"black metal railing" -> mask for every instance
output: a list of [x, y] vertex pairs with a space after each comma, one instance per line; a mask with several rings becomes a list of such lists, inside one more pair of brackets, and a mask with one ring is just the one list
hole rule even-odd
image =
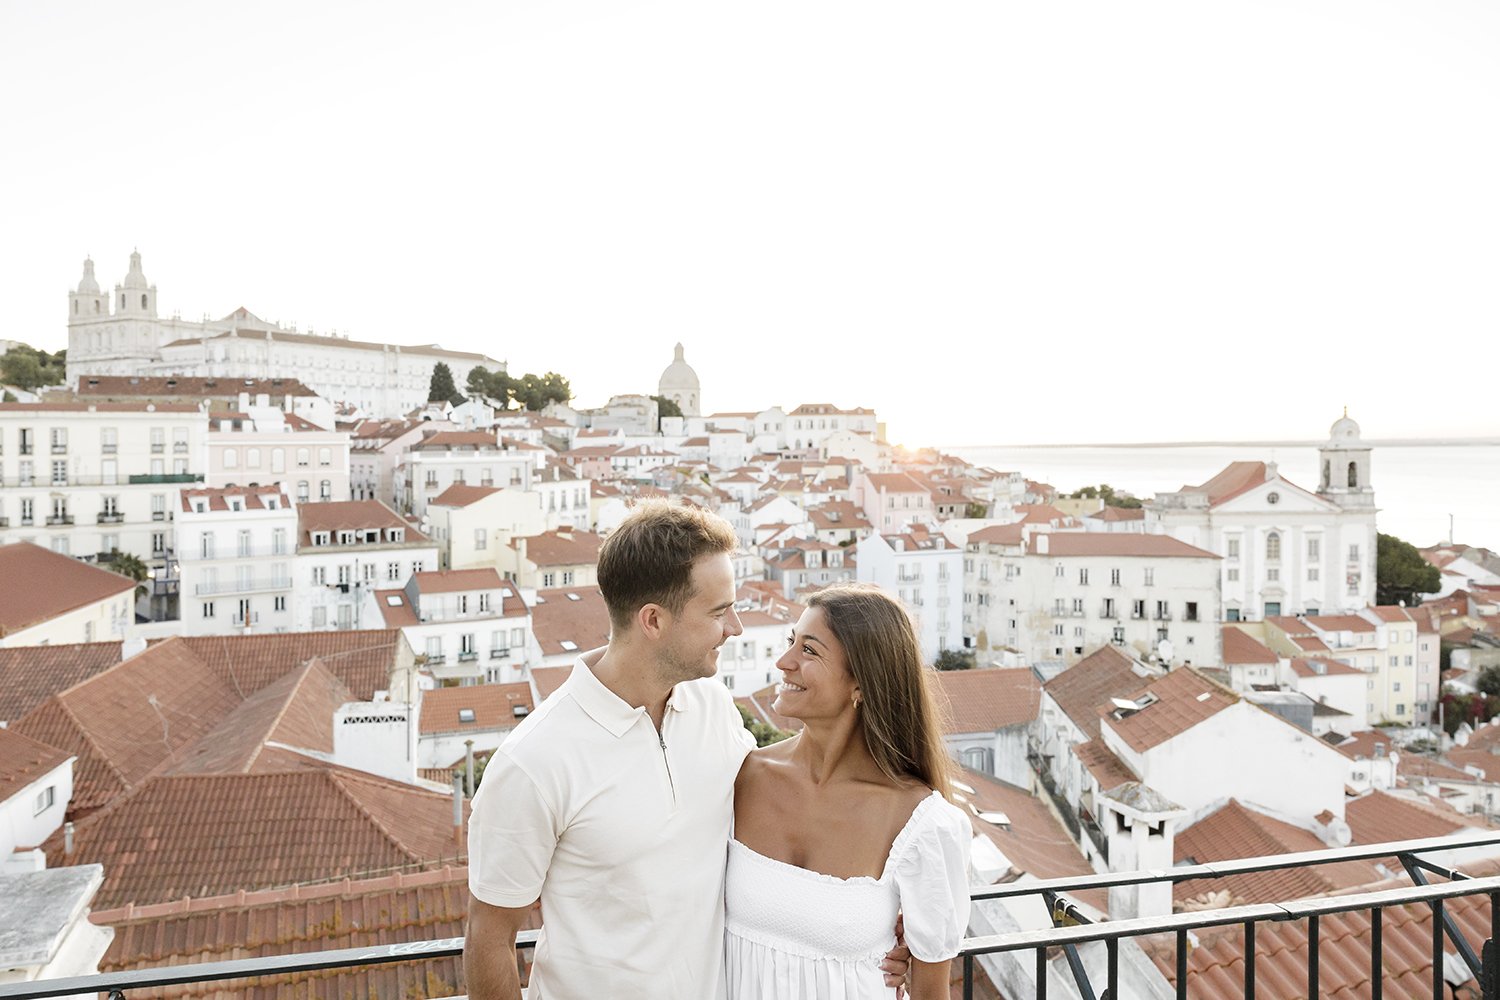
[[[1307, 922], [1306, 996], [1321, 996], [1319, 920], [1340, 913], [1368, 913], [1371, 926], [1370, 989], [1373, 1000], [1381, 1000], [1383, 979], [1392, 972], [1385, 964], [1382, 915], [1389, 908], [1417, 904], [1432, 908], [1432, 982], [1434, 999], [1448, 997], [1444, 978], [1447, 941], [1477, 981], [1485, 1000], [1500, 1000], [1500, 876], [1474, 878], [1424, 859], [1423, 854], [1500, 846], [1500, 831], [1183, 866], [1164, 871], [1138, 871], [995, 885], [972, 892], [975, 903], [1040, 896], [1054, 925], [1050, 928], [967, 938], [958, 952], [965, 1000], [974, 997], [978, 962], [983, 956], [1034, 952], [1034, 997], [1045, 1000], [1053, 957], [1062, 958], [1082, 1000], [1120, 998], [1120, 942], [1164, 934], [1175, 936], [1175, 996], [1189, 997], [1189, 935], [1193, 930], [1240, 926], [1244, 936], [1243, 989], [1246, 999], [1256, 996], [1256, 937], [1259, 926], [1289, 921]], [[1094, 923], [1068, 895], [1080, 891], [1202, 880], [1381, 858], [1396, 858], [1414, 882], [1412, 886], [1340, 896], [1327, 896]], [[293, 974], [340, 968], [455, 957], [463, 953], [462, 937], [427, 941], [125, 971], [89, 976], [0, 985], [0, 1000], [29, 1000], [101, 992], [113, 1000], [126, 1000], [126, 990]], [[1478, 895], [1486, 896], [1490, 909], [1489, 937], [1477, 946], [1465, 938], [1444, 904], [1449, 900]], [[1097, 941], [1105, 944], [1104, 992], [1096, 992], [1078, 948]], [[519, 964], [525, 965], [524, 951], [535, 946], [538, 931], [523, 931], [517, 938]], [[1448, 881], [1428, 884], [1428, 873]]]

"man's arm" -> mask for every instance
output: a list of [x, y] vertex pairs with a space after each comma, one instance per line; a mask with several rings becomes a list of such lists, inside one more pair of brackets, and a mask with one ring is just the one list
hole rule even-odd
[[464, 952], [464, 971], [467, 991], [471, 1000], [520, 1000], [521, 991], [515, 941], [518, 931], [524, 926], [532, 912], [532, 906], [513, 908], [494, 906], [483, 902], [470, 893], [466, 938]]

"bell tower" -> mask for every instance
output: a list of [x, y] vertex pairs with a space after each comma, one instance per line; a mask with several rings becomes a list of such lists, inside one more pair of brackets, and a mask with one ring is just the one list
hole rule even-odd
[[1374, 509], [1374, 493], [1371, 481], [1371, 448], [1361, 440], [1359, 425], [1349, 417], [1345, 407], [1344, 415], [1331, 426], [1329, 440], [1319, 449], [1320, 475], [1319, 495], [1345, 509]]
[[130, 257], [129, 271], [121, 284], [115, 285], [115, 310], [117, 317], [146, 318], [155, 319], [157, 315], [156, 308], [156, 287], [148, 284], [142, 270], [141, 257], [138, 251], [133, 251]]

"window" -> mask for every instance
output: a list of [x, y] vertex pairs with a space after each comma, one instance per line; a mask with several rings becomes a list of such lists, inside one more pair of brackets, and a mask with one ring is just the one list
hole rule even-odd
[[29, 428], [21, 428], [19, 432], [19, 453], [23, 456], [32, 454], [34, 449], [33, 429]]
[[101, 480], [104, 485], [112, 485], [118, 483], [118, 464], [116, 459], [103, 459], [101, 462]]
[[[562, 571], [562, 586], [571, 586], [574, 582], [574, 571]], [[821, 575], [826, 576], [826, 574]]]
[[187, 459], [173, 459], [173, 474], [179, 476], [188, 475], [188, 463]]
[[1240, 611], [1236, 608], [1228, 608], [1226, 611], [1226, 620], [1230, 622], [1236, 622], [1240, 620]]
[[1231, 559], [1238, 559], [1240, 554], [1239, 550], [1241, 541], [1237, 538], [1230, 538], [1226, 540], [1226, 558]]
[[340, 564], [337, 568], [337, 580], [339, 585], [343, 586], [347, 586], [352, 583], [352, 570], [350, 564]]
[[34, 485], [34, 468], [32, 462], [23, 460], [19, 463], [18, 476], [20, 486], [30, 486]]
[[212, 601], [205, 601], [202, 605], [202, 618], [209, 619], [215, 617], [215, 603]]
[[325, 607], [320, 606], [312, 608], [311, 621], [311, 626], [316, 629], [327, 627], [327, 611]]
[[1238, 582], [1240, 578], [1240, 572], [1238, 568], [1229, 568], [1226, 572], [1226, 578], [1228, 582]]
[[1072, 614], [1076, 616], [1080, 616], [1084, 614], [1084, 600], [1081, 598], [1073, 598], [1071, 608]]
[[1307, 559], [1310, 561], [1317, 561], [1320, 557], [1320, 548], [1321, 550], [1320, 538], [1316, 536], [1312, 536], [1307, 539]]
[[1309, 567], [1307, 573], [1307, 580], [1310, 582], [1319, 582], [1319, 569], [1316, 567]]
[[1265, 557], [1268, 562], [1278, 562], [1281, 557], [1281, 537], [1279, 532], [1271, 531], [1266, 535], [1265, 544]]
[[1088, 585], [1089, 581], [1089, 570], [1086, 568], [1079, 568], [1079, 585]]
[[481, 613], [488, 613], [491, 609], [490, 593], [483, 592], [478, 595], [478, 611]]
[[34, 815], [39, 815], [54, 805], [56, 801], [56, 787], [50, 785], [38, 792], [34, 801]]
[[1164, 601], [1156, 601], [1156, 612], [1155, 617], [1159, 620], [1166, 620], [1170, 618], [1168, 602]]
[[1121, 585], [1121, 570], [1117, 568], [1110, 570], [1110, 584], [1117, 587]]
[[166, 532], [153, 532], [151, 538], [153, 555], [163, 555], [166, 550]]
[[67, 429], [60, 427], [53, 427], [50, 432], [51, 450], [53, 454], [65, 454], [67, 450]]
[[1187, 621], [1194, 622], [1198, 621], [1198, 606], [1197, 602], [1186, 602], [1185, 619]]
[[1348, 561], [1352, 564], [1356, 564], [1360, 562], [1360, 545], [1356, 543], [1349, 546], [1348, 555]]
[[326, 585], [327, 578], [326, 567], [320, 566], [314, 566], [311, 571], [311, 577], [313, 585], [318, 586]]
[[1055, 567], [1055, 576], [1058, 578], [1062, 578], [1065, 574], [1065, 567], [1060, 564]]
[[118, 429], [114, 427], [101, 428], [101, 449], [103, 453], [110, 454], [117, 452], [118, 446]]
[[200, 558], [207, 560], [215, 558], [215, 540], [213, 534], [209, 532], [203, 532], [200, 536]]
[[54, 460], [52, 464], [51, 485], [67, 485], [68, 480], [66, 460]]
[[246, 453], [245, 466], [247, 470], [255, 470], [260, 468], [261, 464], [261, 454], [259, 448], [247, 448]]
[[273, 448], [271, 452], [271, 473], [283, 473], [285, 470], [285, 453], [283, 448]]
[[1125, 629], [1121, 626], [1117, 626], [1112, 629], [1111, 641], [1116, 645], [1125, 643]]
[[542, 586], [546, 588], [550, 588], [555, 586], [555, 574], [551, 572], [543, 573], [542, 582]]
[[319, 494], [321, 500], [328, 501], [332, 499], [332, 494], [331, 481], [325, 479], [320, 482], [320, 487]]
[[468, 609], [468, 596], [465, 594], [458, 594], [456, 600], [456, 604], [458, 613], [463, 614], [467, 613]]
[[486, 529], [482, 528], [477, 528], [474, 532], [474, 548], [477, 550], [483, 550], [487, 548], [487, 539], [488, 533]]
[[310, 462], [310, 450], [307, 448], [298, 448], [296, 452], [296, 463], [299, 468], [305, 468], [309, 466]]
[[400, 569], [400, 564], [397, 562], [390, 562], [387, 566], [387, 581], [399, 582], [401, 578]]
[[331, 449], [327, 447], [323, 447], [319, 449], [318, 459], [320, 467], [326, 467], [332, 465], [331, 456]]
[[247, 557], [251, 555], [251, 532], [246, 529], [240, 529], [237, 533], [237, 556], [242, 557]]
[[310, 495], [310, 489], [309, 482], [305, 480], [300, 480], [297, 485], [297, 501], [300, 503], [305, 503], [309, 501]]
[[1144, 568], [1144, 586], [1154, 586], [1154, 568]]
[[226, 470], [238, 469], [238, 449], [233, 447], [223, 449], [222, 458], [222, 467]]
[[1103, 617], [1108, 618], [1116, 618], [1116, 601], [1112, 598], [1108, 598], [1104, 600], [1103, 611]]
[[1275, 567], [1269, 567], [1266, 572], [1266, 578], [1268, 582], [1279, 582], [1279, 568]]
[[286, 597], [283, 595], [277, 595], [273, 597], [273, 611], [280, 612], [284, 612], [286, 609]]
[[1139, 599], [1132, 601], [1132, 608], [1131, 617], [1134, 619], [1144, 619], [1146, 616], [1146, 602]]

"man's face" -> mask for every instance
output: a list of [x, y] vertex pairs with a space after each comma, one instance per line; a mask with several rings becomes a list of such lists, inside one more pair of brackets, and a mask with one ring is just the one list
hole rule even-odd
[[691, 594], [677, 614], [665, 613], [661, 663], [671, 683], [711, 676], [716, 672], [719, 648], [727, 639], [742, 633], [742, 626], [733, 607], [736, 592], [732, 564], [728, 555], [723, 553], [701, 556], [691, 569]]

